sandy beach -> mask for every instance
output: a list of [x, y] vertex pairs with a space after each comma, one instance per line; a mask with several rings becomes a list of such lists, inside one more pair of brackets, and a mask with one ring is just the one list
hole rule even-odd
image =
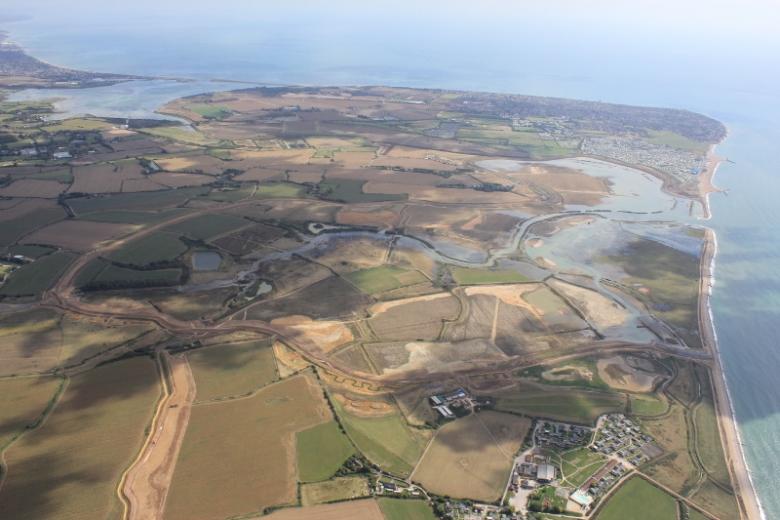
[[[742, 444], [727, 385], [721, 362], [717, 339], [713, 324], [709, 300], [714, 280], [714, 262], [717, 251], [717, 242], [715, 233], [708, 228], [705, 235], [705, 243], [701, 263], [699, 309], [699, 324], [704, 347], [713, 355], [712, 382], [721, 440], [724, 446], [724, 452], [739, 506], [741, 518], [745, 520], [759, 520], [765, 518], [756, 494], [742, 448]], [[720, 160], [717, 161], [711, 171], [711, 176]], [[705, 200], [707, 195], [703, 193]]]

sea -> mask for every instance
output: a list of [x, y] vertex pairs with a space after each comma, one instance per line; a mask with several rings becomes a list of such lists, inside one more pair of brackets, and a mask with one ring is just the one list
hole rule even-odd
[[246, 0], [109, 2], [90, 0], [63, 3], [52, 0], [2, 0], [0, 29], [38, 58], [57, 64], [87, 70], [191, 79], [187, 82], [150, 81], [77, 91], [18, 93], [18, 98], [60, 97], [63, 114], [92, 113], [98, 115], [154, 116], [154, 109], [168, 99], [204, 91], [242, 87], [224, 80], [266, 84], [343, 85], [385, 85], [461, 89], [554, 96], [630, 104], [682, 108], [707, 114], [727, 124], [729, 137], [717, 148], [717, 154], [729, 159], [718, 168], [715, 183], [726, 192], [711, 195], [712, 218], [706, 223], [716, 231], [718, 244], [711, 304], [723, 363], [741, 435], [744, 451], [766, 518], [780, 519], [780, 338], [780, 79], [780, 7], [775, 0], [722, 1], [640, 0], [629, 2], [548, 0], [544, 2], [514, 1], [304, 1], [267, 2]]

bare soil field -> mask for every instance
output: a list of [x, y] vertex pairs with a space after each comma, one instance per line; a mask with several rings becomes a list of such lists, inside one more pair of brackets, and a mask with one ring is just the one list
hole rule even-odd
[[616, 302], [595, 291], [555, 279], [548, 280], [550, 286], [561, 293], [586, 316], [589, 322], [600, 331], [604, 331], [610, 328], [624, 325], [630, 317], [630, 313]]
[[321, 520], [386, 520], [374, 499], [367, 499], [365, 500], [356, 500], [338, 503], [313, 506], [307, 507], [282, 509], [264, 517], [270, 520], [310, 520], [314, 519]]
[[29, 244], [43, 244], [52, 245], [79, 252], [89, 251], [101, 243], [110, 240], [123, 236], [137, 228], [133, 225], [69, 220], [56, 223], [34, 232], [26, 237], [23, 242]]
[[611, 387], [617, 389], [632, 392], [644, 393], [652, 391], [659, 377], [658, 373], [639, 370], [630, 364], [626, 356], [618, 356], [620, 355], [607, 358], [602, 358], [597, 361], [597, 367], [599, 376]]
[[197, 520], [216, 519], [259, 512], [267, 507], [294, 503], [296, 499], [295, 454], [295, 433], [330, 419], [330, 413], [317, 385], [307, 377], [296, 376], [267, 387], [251, 397], [193, 407], [188, 429], [180, 454], [167, 503], [165, 517], [171, 520]]
[[411, 478], [436, 494], [491, 502], [497, 500], [502, 496], [515, 456], [531, 426], [531, 420], [507, 414], [487, 411], [461, 418], [446, 424], [440, 429]]
[[126, 518], [130, 520], [161, 520], [163, 516], [164, 506], [181, 446], [183, 441], [196, 391], [193, 377], [186, 359], [183, 355], [173, 356], [165, 355], [169, 375], [166, 396], [159, 404], [149, 437], [133, 465], [129, 468], [122, 482], [121, 492], [127, 501]]
[[73, 377], [59, 403], [50, 416], [39, 428], [27, 433], [6, 452], [8, 473], [0, 492], [0, 517], [22, 520], [75, 520], [98, 517], [118, 517], [123, 509], [115, 491], [121, 475], [141, 446], [144, 435], [144, 427], [149, 424], [160, 390], [154, 365], [149, 358], [138, 357], [106, 365]]
[[315, 321], [305, 316], [290, 315], [272, 320], [271, 324], [285, 327], [305, 337], [310, 341], [316, 344], [325, 352], [329, 352], [353, 340], [354, 338], [351, 330], [346, 325], [339, 321]]
[[189, 156], [175, 157], [154, 160], [163, 170], [169, 172], [185, 172], [198, 174], [215, 175], [219, 175], [223, 173], [224, 169], [230, 168], [229, 163], [219, 159], [210, 155], [193, 155]]
[[7, 197], [24, 197], [53, 199], [66, 190], [68, 186], [57, 181], [29, 179], [23, 179], [14, 182], [7, 186], [0, 189], [0, 196]]
[[372, 317], [368, 322], [379, 337], [385, 340], [435, 340], [439, 336], [444, 320], [454, 320], [460, 311], [460, 303], [456, 298], [448, 294], [440, 294], [433, 295], [376, 304], [369, 309]]
[[457, 342], [429, 342], [389, 343], [371, 343], [364, 345], [375, 366], [384, 374], [395, 374], [407, 372], [427, 372], [432, 373], [445, 372], [465, 368], [478, 362], [499, 360], [505, 357], [501, 351], [487, 339], [473, 339]]
[[364, 226], [372, 226], [381, 228], [397, 226], [400, 221], [400, 208], [390, 207], [393, 209], [385, 209], [388, 207], [380, 207], [376, 209], [368, 208], [362, 208], [352, 205], [343, 208], [338, 213], [336, 217], [336, 222], [340, 224]]

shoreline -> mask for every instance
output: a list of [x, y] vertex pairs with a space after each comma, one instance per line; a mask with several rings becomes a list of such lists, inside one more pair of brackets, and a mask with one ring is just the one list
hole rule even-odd
[[[699, 312], [699, 323], [703, 345], [713, 355], [713, 361], [711, 382], [721, 442], [737, 500], [741, 517], [748, 520], [765, 520], [766, 517], [757, 494], [748, 465], [725, 372], [723, 368], [710, 298], [715, 281], [715, 264], [718, 250], [716, 233], [708, 227], [705, 233], [705, 242], [700, 267]], [[705, 213], [704, 219], [710, 219], [709, 194], [720, 191], [712, 182], [718, 167], [724, 159], [714, 155], [713, 145], [707, 153], [707, 166], [700, 179], [699, 185]]]

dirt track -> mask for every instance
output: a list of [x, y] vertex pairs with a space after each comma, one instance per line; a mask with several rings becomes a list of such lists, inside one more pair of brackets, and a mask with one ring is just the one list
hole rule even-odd
[[162, 520], [166, 498], [172, 479], [176, 463], [189, 420], [191, 408], [196, 392], [195, 384], [189, 364], [184, 355], [171, 356], [163, 352], [160, 359], [168, 364], [166, 395], [160, 402], [152, 427], [153, 429], [138, 457], [123, 479], [121, 491], [126, 500], [126, 510], [124, 516], [125, 520]]

